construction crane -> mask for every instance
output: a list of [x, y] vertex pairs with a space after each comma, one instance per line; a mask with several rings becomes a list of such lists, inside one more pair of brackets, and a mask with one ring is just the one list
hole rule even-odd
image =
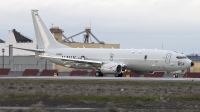
[[[93, 33], [92, 35], [91, 28], [90, 27], [86, 27], [85, 30], [86, 31], [83, 31], [74, 35], [73, 35], [69, 37], [66, 37], [63, 33], [62, 35], [65, 39], [62, 41], [68, 42], [74, 42], [73, 39], [73, 37], [77, 36], [84, 33], [87, 33], [83, 35], [83, 39], [84, 43], [89, 43], [89, 39], [90, 35], [100, 44], [106, 44], [102, 41], [99, 41], [94, 35]], [[71, 41], [70, 40], [71, 38]]]

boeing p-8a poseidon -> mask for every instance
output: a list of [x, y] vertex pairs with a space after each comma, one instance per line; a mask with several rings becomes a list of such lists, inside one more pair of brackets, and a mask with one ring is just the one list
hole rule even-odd
[[194, 63], [184, 55], [173, 51], [165, 50], [159, 50], [137, 49], [105, 49], [83, 48], [71, 48], [57, 42], [43, 21], [38, 12], [38, 10], [32, 10], [32, 17], [37, 41], [38, 49], [32, 49], [18, 48], [14, 47], [14, 48], [24, 50], [31, 51], [36, 53], [37, 57], [42, 58], [48, 61], [67, 67], [71, 68], [84, 69], [93, 69], [97, 71], [95, 76], [102, 76], [106, 73], [113, 74], [117, 77], [122, 77], [124, 69], [133, 70], [136, 73], [140, 73], [142, 74], [149, 73], [152, 71], [171, 71], [184, 70], [194, 65]]

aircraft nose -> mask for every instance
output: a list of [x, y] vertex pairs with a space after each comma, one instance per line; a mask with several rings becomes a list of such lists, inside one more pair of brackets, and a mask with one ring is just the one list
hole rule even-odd
[[191, 62], [191, 66], [194, 66], [194, 62]]

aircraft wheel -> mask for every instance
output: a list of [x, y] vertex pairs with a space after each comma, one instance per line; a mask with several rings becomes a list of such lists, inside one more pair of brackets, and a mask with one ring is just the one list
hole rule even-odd
[[100, 77], [103, 77], [104, 74], [100, 72]]
[[121, 72], [122, 73], [118, 74], [118, 77], [123, 77], [123, 73]]
[[115, 74], [115, 77], [119, 77], [119, 74]]
[[98, 71], [95, 73], [96, 77], [103, 77], [103, 74], [99, 71]]
[[174, 74], [174, 78], [178, 78], [178, 74]]
[[176, 78], [178, 78], [178, 74], [176, 74]]
[[95, 74], [96, 77], [99, 77], [100, 73], [99, 75], [99, 71], [98, 70]]

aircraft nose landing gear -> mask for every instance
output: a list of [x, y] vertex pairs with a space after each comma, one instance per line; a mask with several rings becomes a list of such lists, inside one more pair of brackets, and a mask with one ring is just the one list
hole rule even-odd
[[178, 74], [174, 74], [174, 78], [178, 78]]

